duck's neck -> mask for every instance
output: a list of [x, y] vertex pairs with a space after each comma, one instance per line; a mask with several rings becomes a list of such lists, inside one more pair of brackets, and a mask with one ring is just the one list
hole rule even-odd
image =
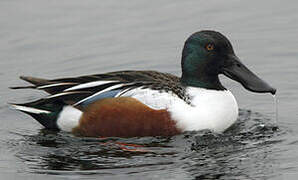
[[197, 87], [206, 89], [217, 90], [226, 90], [220, 82], [218, 76], [208, 76], [201, 74], [202, 75], [198, 74], [190, 76], [183, 73], [181, 79], [181, 84], [185, 86]]

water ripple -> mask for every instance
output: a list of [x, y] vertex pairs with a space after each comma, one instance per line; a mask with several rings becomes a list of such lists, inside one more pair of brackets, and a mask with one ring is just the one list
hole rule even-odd
[[283, 136], [287, 131], [276, 126], [260, 114], [252, 112], [248, 110], [240, 110], [239, 121], [222, 134], [213, 133], [209, 131], [189, 132], [169, 138], [159, 137], [125, 138], [103, 138], [105, 139], [94, 138], [76, 137], [68, 133], [51, 131], [43, 129], [38, 134], [32, 135], [25, 135], [17, 134], [22, 137], [17, 141], [8, 141], [7, 144], [11, 149], [15, 149], [15, 156], [21, 161], [26, 164], [30, 173], [64, 175], [70, 174], [75, 175], [97, 174], [107, 176], [114, 174], [117, 169], [125, 174], [143, 173], [153, 171], [172, 171], [175, 169], [179, 169], [192, 177], [203, 178], [219, 178], [224, 179], [228, 177], [235, 177], [239, 178], [246, 177], [258, 177], [262, 174], [256, 170], [260, 168], [270, 175], [272, 167], [276, 165], [272, 153], [274, 145], [283, 142]]

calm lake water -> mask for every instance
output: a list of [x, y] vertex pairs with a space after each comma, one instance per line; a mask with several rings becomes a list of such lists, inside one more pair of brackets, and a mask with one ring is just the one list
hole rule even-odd
[[[0, 5], [0, 113], [1, 117], [0, 138], [0, 179], [182, 179], [298, 179], [298, 82], [298, 42], [297, 37], [298, 23], [298, 2], [293, 0], [250, 1], [192, 0], [187, 1], [175, 0], [150, 1], [140, 0], [119, 1], [115, 0], [90, 0], [86, 1], [70, 0], [53, 0], [49, 1], [35, 0], [1, 0]], [[46, 93], [29, 90], [12, 91], [7, 87], [27, 84], [18, 79], [18, 75], [28, 75], [47, 78], [53, 78], [101, 73], [111, 71], [132, 69], [145, 70], [157, 70], [180, 75], [180, 62], [182, 46], [186, 38], [194, 32], [204, 29], [211, 29], [219, 31], [226, 35], [231, 41], [237, 54], [243, 62], [260, 76], [279, 90], [277, 94], [279, 113], [278, 123], [275, 122], [275, 110], [273, 98], [268, 94], [258, 94], [249, 92], [237, 83], [224, 77], [221, 78], [225, 86], [233, 92], [241, 109], [238, 122], [224, 134], [213, 134], [209, 132], [190, 132], [170, 138], [138, 138], [101, 140], [89, 138], [79, 138], [63, 132], [50, 132], [45, 130], [33, 119], [21, 113], [10, 109], [7, 102], [23, 102], [38, 99]], [[140, 153], [121, 150], [114, 142], [118, 142], [140, 144], [146, 147]]]

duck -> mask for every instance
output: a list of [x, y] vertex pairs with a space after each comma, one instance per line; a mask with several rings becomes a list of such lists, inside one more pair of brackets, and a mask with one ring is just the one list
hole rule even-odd
[[247, 90], [258, 93], [268, 93], [275, 94], [276, 90], [246, 67], [235, 54], [231, 43], [222, 33], [211, 30], [203, 30], [194, 33], [188, 37], [184, 44], [181, 61], [182, 76], [180, 77], [168, 73], [153, 71], [119, 71], [75, 77], [52, 79], [46, 79], [27, 76], [20, 76], [21, 79], [32, 84], [27, 86], [11, 87], [13, 89], [21, 89], [28, 88], [42, 90], [50, 95], [34, 101], [20, 104], [12, 103], [12, 108], [27, 114], [35, 119], [47, 129], [69, 132], [79, 136], [94, 137], [131, 137], [154, 136], [173, 136], [188, 131], [198, 131], [206, 129], [220, 134], [236, 122], [238, 115], [238, 107], [236, 99], [231, 92], [222, 85], [218, 76], [222, 74], [233, 80], [238, 82]]

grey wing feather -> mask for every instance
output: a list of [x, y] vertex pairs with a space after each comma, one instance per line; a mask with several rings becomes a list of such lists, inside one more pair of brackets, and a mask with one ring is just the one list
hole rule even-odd
[[[148, 88], [158, 90], [171, 91], [176, 94], [183, 99], [184, 93], [184, 87], [179, 83], [181, 79], [176, 76], [166, 73], [162, 73], [154, 71], [117, 71], [108, 73], [83, 76], [67, 78], [53, 79], [50, 80], [46, 79], [30, 77], [26, 76], [21, 76], [20, 78], [34, 85], [34, 86], [11, 87], [13, 89], [30, 88], [42, 90], [48, 92], [52, 96], [46, 97], [47, 101], [52, 100], [60, 100], [69, 104], [73, 104], [78, 102], [84, 99], [108, 88], [114, 86], [118, 84], [122, 84], [124, 85], [115, 90], [120, 90], [122, 91], [136, 88], [141, 86], [144, 88]], [[95, 83], [103, 81], [102, 82], [106, 81], [108, 83]], [[68, 89], [77, 89], [72, 91], [68, 91]]]

